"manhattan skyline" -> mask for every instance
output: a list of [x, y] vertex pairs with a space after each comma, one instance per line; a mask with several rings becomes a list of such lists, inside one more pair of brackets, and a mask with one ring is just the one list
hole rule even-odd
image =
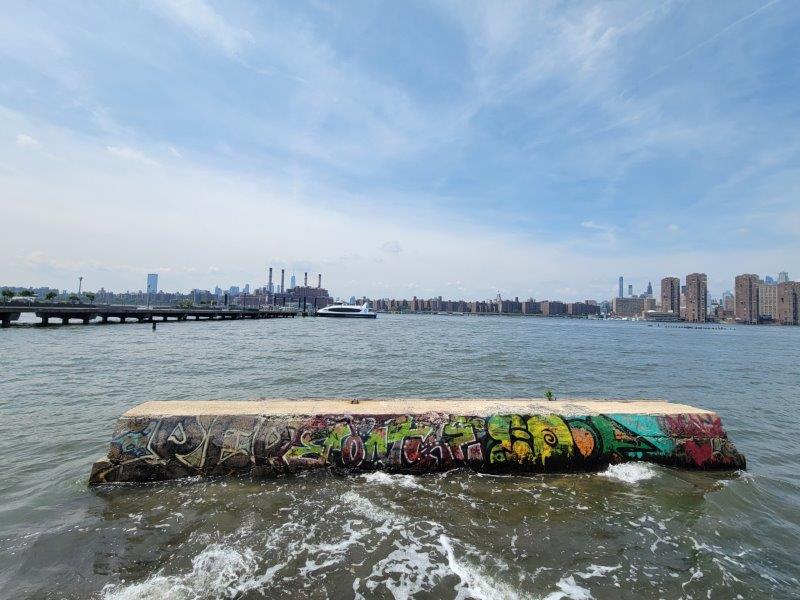
[[72, 288], [80, 275], [93, 289], [138, 289], [148, 273], [158, 273], [169, 289], [213, 288], [220, 283], [264, 285], [264, 264], [285, 264], [288, 272], [323, 272], [337, 294], [399, 297], [489, 298], [497, 294], [573, 300], [614, 297], [619, 274], [638, 291], [665, 276], [707, 272], [709, 290], [721, 295], [740, 273], [800, 272], [799, 121], [797, 114], [800, 7], [789, 2], [733, 2], [722, 4], [489, 5], [472, 7], [445, 3], [339, 7], [314, 5], [195, 2], [121, 3], [96, 11], [90, 4], [13, 4], [0, 27], [0, 174], [6, 226], [0, 244], [0, 266], [5, 284]]

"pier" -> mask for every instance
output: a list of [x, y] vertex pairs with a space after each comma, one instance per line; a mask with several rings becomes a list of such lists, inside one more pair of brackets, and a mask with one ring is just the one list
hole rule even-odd
[[381, 470], [400, 473], [428, 473], [463, 468], [484, 472], [536, 473], [593, 471], [627, 461], [643, 461], [687, 469], [745, 469], [745, 457], [736, 450], [715, 413], [690, 406], [659, 401], [536, 400], [532, 399], [418, 399], [366, 400], [324, 399], [248, 401], [182, 401], [146, 402], [121, 415], [113, 432], [107, 456], [93, 463], [89, 484], [154, 481], [203, 476], [272, 477], [314, 469], [326, 469], [345, 473]]
[[196, 320], [223, 320], [279, 318], [292, 318], [296, 316], [296, 311], [275, 307], [271, 308], [203, 307], [154, 307], [150, 308], [114, 305], [57, 304], [49, 303], [2, 303], [0, 307], [0, 326], [5, 328], [10, 327], [13, 321], [18, 321], [22, 313], [32, 313], [41, 320], [37, 325], [46, 326], [52, 323], [68, 324], [75, 321], [84, 324], [96, 323], [101, 324], [135, 322], [177, 321]]

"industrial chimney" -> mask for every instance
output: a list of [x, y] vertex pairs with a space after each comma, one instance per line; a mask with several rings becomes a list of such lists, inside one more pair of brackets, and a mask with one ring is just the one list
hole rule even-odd
[[280, 292], [280, 293], [284, 293], [284, 284], [285, 268], [284, 270], [282, 267], [281, 272]]
[[307, 287], [308, 285], [308, 274], [306, 271], [304, 274], [304, 287]]
[[268, 273], [268, 277], [267, 292], [269, 293], [273, 293], [273, 271], [272, 267], [269, 267]]
[[318, 275], [318, 288], [321, 289], [321, 285], [322, 277], [321, 273], [319, 274]]

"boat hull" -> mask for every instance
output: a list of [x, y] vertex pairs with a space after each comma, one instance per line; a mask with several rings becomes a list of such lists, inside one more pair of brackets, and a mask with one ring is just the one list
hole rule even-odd
[[368, 314], [350, 313], [352, 314], [344, 313], [331, 313], [319, 312], [315, 315], [319, 317], [336, 318], [348, 318], [373, 319], [377, 317], [377, 314]]

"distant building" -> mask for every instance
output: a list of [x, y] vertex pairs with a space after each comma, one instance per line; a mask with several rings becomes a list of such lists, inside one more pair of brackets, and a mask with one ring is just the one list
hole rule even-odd
[[646, 321], [663, 322], [677, 322], [681, 320], [679, 312], [648, 310], [643, 313], [644, 318]]
[[735, 277], [735, 318], [737, 322], [752, 324], [758, 324], [759, 308], [758, 289], [759, 279], [758, 275], [752, 274], [742, 274]]
[[722, 301], [723, 307], [726, 313], [731, 313], [732, 316], [735, 310], [735, 305], [734, 296], [731, 291], [727, 291], [723, 294]]
[[767, 274], [764, 278], [764, 283], [769, 284], [775, 284], [776, 282], [774, 278], [768, 275]]
[[293, 272], [290, 278], [290, 286], [292, 289], [296, 287], [296, 277], [294, 273]]
[[542, 315], [547, 316], [560, 316], [566, 314], [566, 307], [565, 303], [558, 301], [544, 301], [540, 303]]
[[249, 294], [250, 292], [250, 284], [248, 283], [246, 284], [245, 285], [243, 291], [244, 294]]
[[680, 279], [676, 277], [666, 277], [661, 280], [661, 295], [660, 300], [662, 312], [672, 312], [680, 318]]
[[621, 276], [620, 275], [618, 282], [618, 295], [617, 297], [621, 298], [625, 295], [623, 294], [624, 284], [623, 277]]
[[646, 291], [646, 297], [651, 298], [653, 297], [653, 290], [652, 285], [650, 281], [648, 281], [648, 283]]
[[634, 285], [630, 284], [628, 286], [628, 296], [633, 296], [633, 286]]
[[654, 309], [654, 300], [650, 299], [635, 297], [628, 297], [624, 298], [616, 298], [612, 300], [612, 313], [619, 317], [633, 318], [634, 317], [641, 317], [643, 312], [646, 310]]
[[783, 325], [800, 325], [800, 282], [788, 282], [779, 283], [777, 287], [778, 305], [778, 322]]
[[156, 294], [158, 291], [158, 274], [152, 273], [147, 275], [147, 294]]
[[707, 276], [703, 273], [693, 273], [686, 276], [686, 320], [690, 322], [706, 322], [708, 317], [707, 284]]
[[760, 321], [770, 321], [777, 322], [778, 318], [778, 301], [777, 284], [772, 284], [765, 281], [764, 283], [759, 282], [757, 285], [758, 293], [758, 317]]
[[530, 298], [529, 300], [522, 302], [522, 313], [528, 315], [541, 314], [541, 308], [540, 303]]
[[784, 271], [783, 271], [778, 274], [778, 277], [777, 282], [780, 283], [788, 283], [789, 281], [788, 272]]

